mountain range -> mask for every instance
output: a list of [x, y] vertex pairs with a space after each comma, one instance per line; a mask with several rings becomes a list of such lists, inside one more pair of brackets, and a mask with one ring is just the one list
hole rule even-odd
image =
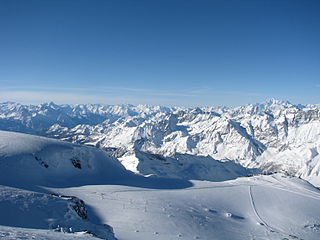
[[146, 175], [151, 174], [162, 176], [206, 180], [214, 180], [219, 179], [215, 170], [219, 167], [231, 172], [234, 176], [240, 173], [252, 174], [258, 171], [275, 172], [283, 172], [306, 179], [316, 185], [320, 184], [320, 106], [295, 104], [275, 99], [266, 102], [231, 108], [225, 107], [206, 107], [192, 108], [137, 105], [106, 105], [96, 104], [58, 105], [51, 102], [38, 105], [23, 105], [18, 103], [8, 102], [0, 103], [0, 129], [34, 134], [97, 147], [105, 150], [118, 159], [129, 170]]

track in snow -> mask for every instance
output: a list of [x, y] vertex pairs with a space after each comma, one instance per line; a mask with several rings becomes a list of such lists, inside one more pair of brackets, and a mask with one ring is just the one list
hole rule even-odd
[[[277, 233], [286, 236], [286, 237], [282, 239], [288, 239], [287, 237], [296, 239], [297, 237], [293, 235], [285, 233], [284, 231], [270, 226], [271, 225], [267, 223], [258, 212], [255, 203], [253, 196], [252, 190], [253, 186], [249, 184], [248, 189], [249, 197], [252, 208], [255, 215], [260, 225], [263, 225], [267, 230], [267, 234], [272, 240], [272, 235], [271, 237], [269, 233]], [[285, 189], [278, 188], [278, 189], [285, 190]], [[287, 192], [291, 192], [293, 191], [289, 191]]]
[[258, 220], [259, 224], [265, 226], [268, 231], [271, 232], [280, 232], [276, 230], [272, 227], [267, 224], [262, 218], [257, 211], [257, 208], [256, 208], [252, 193], [252, 186], [250, 185], [248, 186], [249, 192], [249, 197], [252, 208], [254, 213]]

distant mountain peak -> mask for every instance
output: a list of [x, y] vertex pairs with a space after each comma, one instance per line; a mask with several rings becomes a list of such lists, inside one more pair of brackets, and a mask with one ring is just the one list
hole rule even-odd
[[292, 105], [289, 101], [285, 100], [286, 101], [275, 98], [272, 98], [270, 99], [269, 99], [264, 103], [271, 106], [272, 105]]

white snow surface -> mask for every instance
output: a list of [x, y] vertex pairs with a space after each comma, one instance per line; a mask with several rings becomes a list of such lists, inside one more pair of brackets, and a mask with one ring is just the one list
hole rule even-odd
[[[98, 237], [103, 239], [136, 240], [207, 239], [242, 239], [320, 239], [320, 191], [304, 180], [279, 174], [236, 178], [232, 176], [229, 181], [217, 180], [220, 182], [173, 179], [152, 176], [148, 177], [139, 176], [127, 171], [118, 161], [101, 150], [30, 135], [0, 131], [0, 213], [0, 239], [93, 239]], [[76, 155], [77, 161], [71, 162]], [[91, 234], [84, 233], [89, 230]]]
[[42, 137], [25, 134], [2, 131], [0, 131], [0, 159], [1, 157], [0, 167], [2, 172], [0, 176], [0, 182], [13, 186], [22, 184], [20, 183], [49, 186], [62, 186], [78, 184], [108, 181], [122, 177], [126, 172], [123, 166], [115, 158], [108, 155], [105, 151], [92, 147], [87, 147]]
[[[87, 218], [87, 211], [82, 201], [74, 197], [60, 196], [46, 193], [42, 193], [4, 186], [0, 186], [0, 239], [98, 239], [96, 238], [114, 239], [112, 228], [106, 225], [101, 225], [93, 223]], [[84, 233], [89, 231], [93, 234], [86, 234]]]
[[[320, 209], [320, 192], [307, 183], [299, 179], [278, 174], [270, 176], [259, 176], [223, 182], [191, 181], [195, 185], [189, 188], [173, 190], [161, 189], [150, 189], [122, 186], [109, 185], [101, 186], [88, 186], [66, 189], [55, 189], [64, 193], [68, 192], [83, 199], [90, 204], [94, 205], [104, 221], [113, 226], [117, 238], [123, 240], [160, 239], [164, 240], [179, 239], [267, 239], [319, 239], [320, 233]], [[108, 209], [104, 206], [113, 206]]]

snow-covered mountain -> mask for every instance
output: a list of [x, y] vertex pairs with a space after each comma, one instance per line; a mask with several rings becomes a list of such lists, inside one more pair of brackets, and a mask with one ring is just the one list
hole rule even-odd
[[[91, 233], [82, 239], [104, 238], [112, 240], [115, 239], [111, 226], [96, 223], [94, 214], [88, 215], [88, 207], [82, 200], [72, 196], [63, 196], [45, 189], [49, 187], [56, 187], [60, 188], [88, 184], [106, 183], [130, 175], [119, 162], [104, 151], [96, 148], [81, 146], [42, 137], [10, 132], [0, 131], [0, 212], [0, 224], [8, 227], [0, 226], [0, 239], [33, 239], [32, 236], [36, 235], [35, 239], [72, 239], [72, 236], [62, 236], [64, 232], [80, 234], [86, 232]], [[37, 229], [50, 229], [54, 232], [38, 232]], [[35, 232], [22, 230], [17, 228], [35, 229]]]
[[[236, 178], [245, 170], [234, 166], [234, 162], [219, 162], [207, 157], [199, 157], [200, 162], [210, 162], [212, 168], [207, 170], [212, 173], [216, 167], [218, 174], [215, 178], [219, 182], [175, 179], [151, 176], [146, 177], [129, 172], [112, 156], [100, 149], [78, 145], [47, 138], [19, 133], [0, 131], [0, 238], [5, 240], [20, 239], [78, 239], [165, 240], [182, 239], [187, 240], [202, 239], [206, 240], [217, 239], [233, 239], [237, 240], [256, 239], [304, 239], [315, 240], [319, 238], [320, 228], [320, 191], [304, 180], [279, 174]], [[154, 161], [168, 162], [171, 168], [178, 167], [180, 162], [188, 165], [187, 169], [182, 168], [186, 177], [193, 178], [191, 158], [180, 154], [170, 157], [135, 151], [136, 156], [144, 160], [152, 157]], [[140, 166], [147, 169], [154, 167], [147, 162]], [[160, 176], [166, 169], [158, 167]], [[206, 175], [205, 169], [196, 169]], [[181, 158], [178, 164], [174, 161]]]
[[88, 184], [98, 182], [107, 182], [116, 178], [120, 178], [127, 173], [122, 165], [116, 159], [109, 155], [104, 151], [96, 148], [77, 145], [53, 139], [12, 132], [0, 131], [0, 149], [4, 150], [0, 151], [1, 163], [1, 171], [0, 180], [2, 184], [13, 186], [24, 184], [27, 186], [40, 184], [44, 186], [64, 186], [68, 184], [73, 186], [78, 184]]
[[[175, 163], [199, 160], [199, 164], [206, 157], [214, 160], [231, 161], [244, 167], [257, 168], [268, 171], [281, 171], [307, 179], [314, 183], [319, 185], [320, 165], [320, 105], [296, 105], [286, 102], [273, 99], [264, 103], [233, 108], [219, 107], [187, 108], [175, 107], [169, 108], [156, 106], [154, 107], [142, 105], [137, 106], [127, 105], [116, 106], [108, 105], [57, 105], [53, 103], [30, 106], [7, 102], [0, 105], [0, 128], [4, 130], [18, 131], [37, 134], [61, 139], [76, 143], [82, 143], [99, 147], [112, 152], [128, 169], [145, 174], [160, 174], [161, 170], [168, 162], [155, 160], [154, 155], [159, 155]], [[156, 169], [145, 167], [147, 165], [154, 165]]]

